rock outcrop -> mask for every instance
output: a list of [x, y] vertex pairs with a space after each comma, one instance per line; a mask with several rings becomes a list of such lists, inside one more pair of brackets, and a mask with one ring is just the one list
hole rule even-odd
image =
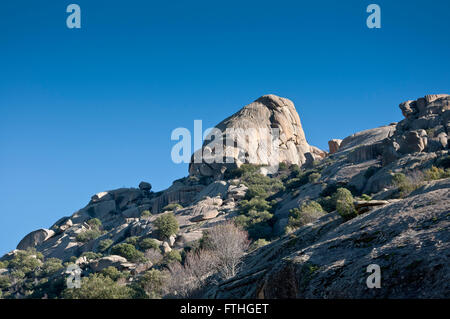
[[397, 124], [395, 133], [385, 141], [385, 150], [383, 154], [383, 163], [387, 165], [403, 155], [420, 152], [434, 152], [447, 149], [448, 145], [450, 126], [450, 96], [445, 94], [427, 95], [414, 101], [407, 101], [400, 104], [400, 109], [406, 118]]
[[333, 154], [337, 152], [339, 149], [342, 142], [342, 140], [340, 139], [333, 139], [329, 141], [328, 140], [329, 150], [329, 154]]
[[41, 229], [34, 231], [27, 235], [21, 240], [17, 246], [17, 249], [22, 250], [26, 250], [27, 248], [31, 248], [36, 246], [42, 243], [52, 237], [55, 233], [53, 230], [44, 229]]
[[[296, 164], [301, 165], [308, 161], [325, 157], [326, 153], [308, 144], [297, 112], [291, 100], [273, 95], [264, 95], [235, 114], [216, 125], [216, 130], [206, 140], [201, 150], [194, 153], [189, 168], [189, 174], [194, 175], [220, 177], [228, 169], [239, 167], [242, 163], [246, 163], [275, 166], [282, 162], [289, 164]], [[274, 135], [270, 135], [273, 129], [279, 129], [279, 140]]]

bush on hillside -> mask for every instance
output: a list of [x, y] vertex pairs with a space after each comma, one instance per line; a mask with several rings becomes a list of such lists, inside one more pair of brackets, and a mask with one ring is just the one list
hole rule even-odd
[[149, 210], [144, 210], [141, 214], [141, 219], [147, 219], [151, 217], [151, 214]]
[[354, 199], [352, 194], [348, 189], [344, 188], [338, 188], [336, 192], [332, 197], [333, 200], [336, 204], [336, 210], [345, 220], [349, 220], [357, 215], [356, 210], [354, 206]]
[[85, 230], [81, 232], [76, 236], [76, 240], [81, 243], [85, 243], [96, 239], [102, 235], [102, 233], [99, 229], [95, 228], [93, 228], [95, 229]]
[[179, 264], [182, 260], [182, 257], [179, 251], [175, 250], [173, 250], [165, 254], [162, 263], [166, 266], [172, 264], [170, 263], [179, 262]]
[[105, 276], [103, 277], [108, 277], [112, 279], [113, 281], [117, 281], [118, 279], [123, 278], [126, 276], [116, 268], [112, 266], [109, 266], [101, 271], [101, 275]]
[[179, 209], [181, 209], [184, 207], [181, 204], [177, 203], [171, 203], [167, 205], [163, 208], [163, 211], [175, 211]]
[[289, 218], [286, 231], [290, 232], [302, 226], [311, 222], [324, 215], [324, 211], [320, 204], [314, 201], [308, 201], [310, 202], [305, 202], [298, 208], [294, 208], [289, 211]]
[[141, 240], [138, 245], [140, 249], [144, 250], [151, 249], [159, 250], [159, 245], [157, 241], [151, 238], [145, 238]]
[[174, 213], [166, 213], [164, 214], [159, 216], [154, 222], [154, 224], [158, 231], [159, 235], [161, 239], [166, 239], [173, 235], [174, 235], [178, 232], [179, 228], [178, 222], [173, 214]]
[[130, 287], [126, 286], [120, 285], [110, 278], [101, 274], [92, 274], [88, 277], [82, 278], [81, 287], [77, 289], [66, 289], [63, 293], [63, 297], [67, 299], [128, 299], [133, 298], [133, 291]]
[[99, 242], [98, 250], [101, 252], [105, 252], [106, 250], [110, 248], [113, 243], [114, 242], [110, 239], [104, 239]]
[[143, 253], [137, 250], [133, 245], [125, 243], [124, 243], [113, 246], [111, 249], [112, 254], [121, 256], [132, 262], [145, 262], [145, 258]]
[[433, 180], [437, 180], [446, 178], [450, 177], [450, 169], [446, 169], [435, 167], [437, 166], [433, 166], [429, 169], [425, 170], [424, 175], [425, 173], [425, 179], [430, 181]]
[[63, 269], [62, 261], [60, 259], [56, 258], [48, 258], [41, 267], [39, 276], [49, 276]]
[[89, 220], [88, 219], [87, 224], [90, 226], [94, 228], [100, 229], [101, 225], [102, 227], [102, 221], [101, 223], [100, 219], [96, 218], [93, 218]]

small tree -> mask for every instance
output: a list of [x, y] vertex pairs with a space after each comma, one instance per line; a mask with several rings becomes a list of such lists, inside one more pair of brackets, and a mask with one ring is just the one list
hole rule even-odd
[[178, 222], [173, 214], [174, 213], [167, 213], [158, 217], [154, 222], [154, 224], [158, 231], [159, 235], [161, 239], [168, 239], [171, 235], [175, 235], [178, 231], [179, 230], [179, 226]]
[[182, 298], [196, 297], [201, 290], [210, 283], [218, 278], [213, 275], [217, 273], [224, 279], [230, 278], [235, 275], [239, 267], [242, 258], [249, 245], [248, 235], [246, 231], [240, 229], [233, 222], [227, 222], [212, 228], [204, 233], [201, 243], [201, 248], [188, 252], [184, 262], [184, 266], [177, 262], [172, 263], [167, 266], [171, 274], [168, 279], [167, 287], [169, 295]]
[[188, 269], [179, 263], [171, 263], [168, 267], [170, 274], [167, 281], [167, 290], [168, 294], [174, 297], [181, 298], [189, 298], [195, 289], [194, 282], [190, 276]]
[[225, 222], [208, 230], [208, 237], [209, 245], [215, 253], [217, 257], [217, 268], [223, 279], [227, 279], [235, 276], [241, 262], [241, 259], [248, 248], [250, 244], [247, 232], [239, 228], [233, 222]]

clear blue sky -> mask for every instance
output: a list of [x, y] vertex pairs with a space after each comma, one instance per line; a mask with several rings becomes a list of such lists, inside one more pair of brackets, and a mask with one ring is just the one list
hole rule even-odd
[[[297, 106], [309, 143], [325, 149], [330, 138], [343, 138], [355, 132], [401, 120], [398, 103], [432, 93], [450, 93], [450, 4], [449, 0], [417, 1], [410, 0], [286, 1], [156, 1], [32, 0], [26, 1], [2, 1], [0, 5], [0, 255], [13, 249], [21, 238], [32, 230], [50, 226], [60, 217], [69, 215], [85, 205], [94, 193], [120, 187], [136, 187], [141, 180], [150, 181], [156, 191], [168, 187], [173, 180], [187, 175], [187, 164], [177, 165], [171, 162], [171, 131], [177, 127], [193, 128], [193, 119], [203, 119], [205, 127], [212, 126], [260, 96], [271, 93], [290, 98]], [[380, 4], [382, 12], [382, 29], [372, 31], [366, 27], [366, 6], [371, 3]], [[82, 30], [71, 30], [66, 27], [66, 6], [71, 3], [80, 4], [82, 12]]]

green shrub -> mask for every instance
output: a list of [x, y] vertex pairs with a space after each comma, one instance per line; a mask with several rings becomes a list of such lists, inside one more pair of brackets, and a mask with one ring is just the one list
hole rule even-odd
[[401, 173], [398, 173], [394, 174], [392, 179], [393, 185], [397, 187], [400, 195], [400, 197], [404, 197], [416, 189], [419, 185], [413, 183], [409, 180], [405, 174]]
[[140, 237], [134, 236], [130, 237], [128, 237], [125, 241], [125, 242], [134, 246], [136, 246], [138, 244], [139, 238]]
[[11, 268], [18, 278], [23, 277], [27, 274], [31, 272], [36, 270], [43, 263], [36, 257], [36, 250], [30, 249], [25, 251], [20, 249], [9, 262], [9, 268]]
[[361, 197], [361, 199], [365, 201], [369, 201], [372, 200], [371, 196], [370, 196], [366, 194], [362, 194]]
[[87, 224], [90, 226], [94, 228], [95, 228], [99, 229], [102, 225], [102, 221], [101, 223], [100, 219], [96, 218], [93, 218], [89, 220], [88, 219]]
[[295, 174], [291, 174], [291, 178], [290, 179], [286, 181], [286, 188], [292, 191], [293, 190], [299, 188], [304, 185], [308, 183], [314, 183], [318, 181], [320, 179], [321, 175], [317, 169], [309, 169], [311, 170], [304, 171], [298, 170]]
[[112, 254], [121, 256], [125, 258], [129, 261], [136, 262], [144, 262], [145, 260], [144, 254], [136, 249], [133, 245], [125, 243], [124, 243], [113, 246], [111, 249]]
[[246, 195], [246, 199], [251, 199], [255, 197], [265, 198], [285, 188], [282, 183], [278, 178], [272, 178], [265, 176], [260, 173], [260, 165], [244, 164], [241, 167], [224, 174], [228, 174], [228, 178], [240, 178], [242, 183], [249, 188]]
[[446, 178], [450, 177], [450, 169], [448, 169], [444, 170], [443, 168], [439, 168], [435, 166], [432, 166], [431, 168], [424, 171], [426, 180], [430, 180], [429, 181], [433, 180], [437, 180]]
[[102, 257], [103, 255], [101, 253], [97, 253], [89, 251], [87, 252], [82, 253], [80, 257], [85, 257], [88, 261], [90, 260], [94, 260]]
[[338, 188], [336, 192], [332, 197], [336, 204], [336, 209], [339, 214], [346, 220], [348, 220], [356, 216], [356, 210], [353, 204], [354, 200], [353, 196], [349, 190], [345, 188]]
[[315, 183], [321, 178], [321, 174], [317, 172], [313, 172], [315, 173], [311, 173], [308, 177], [309, 183]]
[[287, 181], [286, 186], [287, 189], [291, 190], [299, 188], [304, 185], [306, 185], [309, 181], [309, 174], [303, 173], [303, 175], [300, 171], [300, 175], [297, 177], [291, 178], [291, 179]]
[[163, 261], [164, 266], [165, 265], [168, 265], [174, 262], [180, 262], [182, 261], [182, 257], [179, 251], [175, 250], [173, 250], [165, 254]]
[[257, 223], [266, 222], [273, 218], [273, 214], [267, 211], [262, 211], [250, 210], [247, 216], [249, 217], [252, 223], [253, 224]]
[[96, 239], [102, 235], [102, 233], [99, 229], [95, 228], [93, 229], [81, 231], [76, 237], [76, 239], [78, 242], [85, 243]]
[[243, 214], [236, 217], [235, 217], [234, 221], [236, 225], [242, 228], [247, 229], [251, 224], [251, 218], [245, 214]]
[[324, 211], [329, 212], [331, 212], [335, 210], [336, 209], [335, 204], [331, 196], [327, 196], [325, 197], [321, 197], [316, 200], [318, 204], [320, 204]]
[[108, 249], [110, 248], [113, 243], [114, 242], [110, 239], [104, 239], [99, 242], [98, 249], [100, 252], [104, 252]]
[[8, 288], [11, 286], [11, 281], [9, 277], [4, 275], [0, 275], [0, 290]]
[[8, 268], [8, 262], [6, 261], [0, 261], [0, 269], [4, 269]]
[[256, 197], [263, 198], [265, 198], [269, 196], [269, 195], [266, 189], [263, 185], [249, 185], [248, 188], [246, 195], [246, 197], [252, 199]]
[[293, 230], [311, 222], [324, 215], [324, 212], [320, 204], [314, 201], [308, 201], [310, 202], [305, 202], [298, 208], [294, 208], [289, 211], [289, 218], [287, 226], [287, 233]]
[[343, 183], [335, 183], [331, 184], [327, 184], [327, 185], [323, 190], [320, 195], [322, 197], [334, 196], [333, 195], [335, 192], [336, 194], [337, 189], [341, 187], [342, 187], [346, 186], [341, 184]]
[[63, 298], [70, 299], [128, 299], [133, 298], [133, 290], [129, 287], [120, 285], [113, 280], [109, 277], [99, 274], [92, 274], [88, 277], [82, 278], [81, 287], [77, 289], [66, 289], [63, 294]]
[[179, 228], [178, 222], [175, 217], [172, 213], [165, 213], [157, 218], [154, 222], [154, 224], [158, 231], [159, 235], [161, 239], [166, 239], [170, 237], [171, 235], [175, 235], [178, 232]]
[[246, 194], [246, 199], [251, 199], [256, 197], [265, 199], [265, 198], [282, 190], [285, 188], [283, 184], [279, 179], [275, 178], [271, 178], [263, 175], [259, 173], [256, 173], [252, 175], [245, 175], [241, 178], [241, 182], [249, 188]]
[[301, 172], [301, 170], [299, 166], [300, 165], [294, 164], [292, 164], [289, 168], [290, 172], [291, 170], [291, 175], [294, 176], [299, 176]]
[[357, 214], [354, 206], [353, 203], [348, 202], [340, 200], [339, 200], [336, 205], [336, 209], [339, 214], [346, 220], [348, 220], [354, 217], [356, 217]]
[[[322, 193], [320, 198], [316, 199], [317, 203], [321, 205], [324, 211], [329, 212], [336, 210], [337, 200], [344, 200], [349, 199], [353, 200], [353, 196], [350, 190], [343, 187], [340, 187], [336, 184], [329, 184], [326, 188]], [[366, 195], [362, 195], [363, 198], [371, 198]], [[331, 192], [331, 196], [327, 195], [326, 196], [323, 194], [330, 194]]]
[[41, 268], [41, 272], [40, 275], [43, 276], [49, 276], [57, 272], [63, 268], [62, 262], [60, 259], [56, 258], [48, 258], [44, 263]]
[[144, 210], [141, 214], [141, 219], [145, 219], [150, 218], [151, 214], [149, 210]]
[[14, 279], [21, 280], [25, 278], [26, 274], [25, 272], [19, 269], [15, 269], [11, 271], [11, 275]]
[[259, 165], [249, 164], [243, 164], [238, 168], [226, 171], [224, 177], [227, 179], [239, 178], [247, 175], [251, 175], [260, 172], [260, 167]]
[[261, 238], [255, 241], [250, 245], [249, 250], [252, 251], [267, 245], [271, 242], [266, 240], [266, 239]]
[[340, 187], [342, 188], [338, 188], [334, 194], [333, 193], [332, 199], [336, 205], [339, 200], [350, 202], [350, 201], [353, 202], [353, 196], [351, 192], [348, 189], [344, 188]]
[[157, 241], [151, 238], [143, 238], [139, 243], [139, 248], [141, 248], [143, 250], [152, 249], [152, 248], [159, 251], [159, 245]]
[[181, 209], [184, 207], [181, 204], [177, 203], [171, 203], [167, 205], [163, 208], [163, 211], [175, 211], [179, 209]]
[[279, 170], [283, 171], [288, 169], [288, 167], [287, 163], [284, 162], [280, 162], [279, 165]]
[[109, 266], [101, 271], [101, 274], [106, 277], [108, 277], [115, 281], [116, 281], [121, 278], [124, 278], [124, 274], [123, 274], [116, 268], [112, 266]]
[[258, 198], [252, 198], [250, 201], [246, 200], [242, 200], [239, 204], [239, 208], [245, 213], [247, 213], [252, 210], [257, 211], [264, 211], [269, 210], [271, 209], [271, 205], [264, 199]]

